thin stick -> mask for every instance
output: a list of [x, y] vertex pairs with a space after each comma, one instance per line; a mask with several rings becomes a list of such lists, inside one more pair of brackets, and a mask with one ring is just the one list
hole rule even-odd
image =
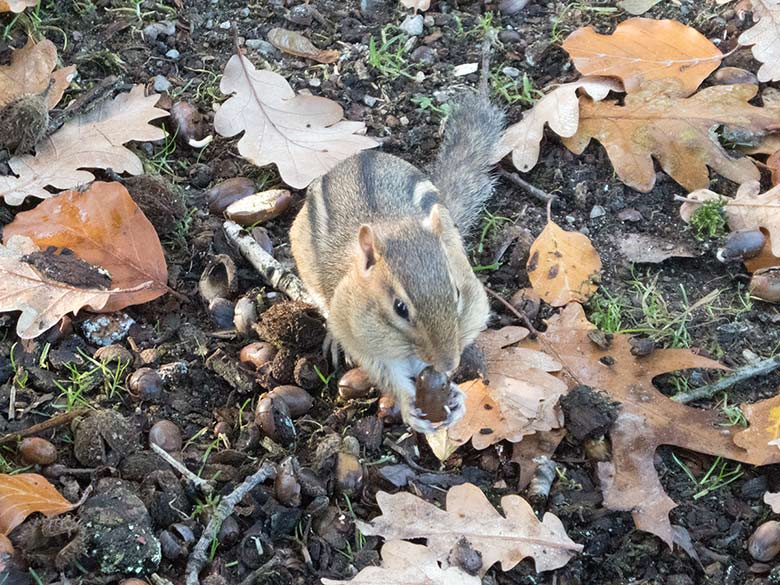
[[200, 571], [205, 567], [209, 560], [208, 550], [212, 542], [216, 537], [223, 522], [233, 511], [236, 505], [241, 502], [245, 495], [261, 483], [274, 476], [276, 472], [275, 466], [269, 462], [265, 462], [254, 474], [248, 477], [232, 492], [222, 499], [216, 508], [208, 524], [188, 559], [186, 567], [186, 585], [198, 585]]
[[537, 329], [533, 325], [528, 317], [525, 313], [520, 311], [500, 295], [488, 287], [484, 287], [488, 294], [497, 300], [519, 319], [523, 322], [526, 327], [530, 332], [529, 337], [533, 339], [537, 337], [539, 333]]
[[260, 577], [270, 572], [274, 568], [280, 565], [280, 560], [277, 556], [273, 556], [272, 558], [260, 567], [249, 573], [238, 585], [253, 585], [258, 582]]
[[159, 445], [150, 442], [151, 449], [156, 453], [167, 463], [201, 490], [206, 495], [210, 495], [213, 491], [213, 485], [208, 481], [196, 475], [180, 462], [174, 458]]
[[[755, 203], [728, 201], [724, 201], [724, 206], [733, 207], [746, 207], [767, 208], [780, 209], [780, 204]], [[676, 195], [674, 197], [675, 201], [687, 202], [699, 204], [704, 204], [710, 201], [717, 201], [716, 199], [704, 200], [698, 200], [693, 198]]]
[[676, 402], [685, 404], [693, 401], [712, 397], [717, 393], [730, 387], [738, 383], [752, 378], [758, 376], [765, 375], [779, 368], [780, 368], [780, 354], [770, 358], [740, 367], [732, 371], [729, 375], [725, 376], [713, 383], [684, 392], [677, 393], [670, 398]]
[[228, 238], [239, 250], [244, 257], [273, 288], [285, 294], [292, 299], [313, 304], [307, 293], [301, 280], [291, 272], [283, 267], [275, 258], [269, 254], [250, 236], [242, 232], [242, 228], [232, 220], [224, 221], [223, 228], [225, 233]]
[[87, 410], [85, 407], [56, 415], [40, 423], [31, 426], [26, 429], [17, 432], [6, 434], [0, 438], [0, 445], [16, 441], [22, 438], [35, 435], [44, 431], [60, 426], [68, 424], [74, 419], [84, 414]]
[[109, 76], [99, 82], [93, 87], [70, 103], [66, 109], [57, 112], [52, 115], [46, 132], [46, 137], [50, 136], [62, 127], [65, 123], [74, 118], [88, 113], [112, 97], [114, 91], [120, 88], [122, 84], [121, 80], [115, 76]]
[[521, 178], [518, 174], [507, 171], [505, 169], [499, 168], [499, 175], [522, 189], [527, 193], [540, 202], [546, 205], [554, 198], [554, 196], [542, 190]]

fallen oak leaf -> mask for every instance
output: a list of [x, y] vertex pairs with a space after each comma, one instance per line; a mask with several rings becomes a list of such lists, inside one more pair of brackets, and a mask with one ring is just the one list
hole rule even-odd
[[272, 28], [267, 35], [268, 41], [275, 47], [280, 50], [289, 54], [314, 60], [320, 63], [327, 64], [335, 62], [339, 57], [339, 52], [335, 50], [325, 50], [317, 48], [310, 40], [299, 33], [285, 29], [279, 28]]
[[245, 56], [233, 55], [226, 66], [220, 86], [222, 92], [231, 96], [217, 111], [214, 118], [214, 131], [227, 138], [245, 132], [238, 144], [239, 153], [255, 165], [260, 166], [276, 163], [283, 181], [295, 188], [304, 188], [316, 178], [324, 174], [339, 162], [362, 150], [379, 146], [374, 140], [357, 133], [365, 130], [364, 123], [343, 120], [343, 111], [339, 103], [325, 98], [295, 93], [283, 77], [270, 71], [258, 71]]
[[426, 435], [426, 439], [435, 455], [441, 460], [445, 460], [460, 446], [470, 441], [475, 449], [482, 450], [503, 440], [516, 442], [537, 432], [550, 430], [562, 426], [563, 420], [557, 407], [558, 399], [567, 389], [566, 384], [550, 374], [560, 369], [560, 363], [543, 352], [510, 346], [525, 338], [529, 333], [527, 329], [520, 327], [505, 327], [499, 330], [485, 330], [475, 342], [484, 355], [489, 384], [476, 380], [463, 383], [459, 386], [465, 395], [465, 414], [458, 422], [444, 429]]
[[596, 102], [581, 96], [580, 123], [576, 136], [561, 139], [574, 154], [582, 154], [592, 138], [602, 143], [620, 179], [630, 187], [642, 192], [649, 192], [655, 184], [656, 176], [653, 158], [657, 159], [664, 171], [690, 191], [709, 185], [708, 167], [734, 182], [741, 183], [759, 179], [759, 171], [749, 158], [732, 159], [718, 141], [712, 129], [720, 124], [759, 133], [780, 127], [780, 113], [776, 110], [752, 106], [747, 102], [756, 95], [757, 86], [747, 84], [708, 87], [688, 98], [679, 97], [680, 89], [677, 81], [670, 79], [645, 83], [637, 91], [626, 96], [624, 105], [606, 101]]
[[662, 0], [621, 0], [618, 4], [620, 8], [621, 8], [631, 15], [637, 16], [645, 13]]
[[780, 80], [780, 3], [776, 0], [752, 0], [752, 9], [753, 19], [757, 21], [755, 25], [741, 34], [738, 39], [739, 44], [745, 46], [752, 45], [752, 55], [762, 64], [757, 73], [758, 81], [765, 82]]
[[382, 515], [367, 523], [358, 520], [357, 525], [363, 534], [381, 536], [388, 540], [401, 539], [426, 539], [428, 548], [432, 550], [442, 562], [446, 560], [450, 551], [461, 538], [465, 538], [475, 550], [481, 553], [483, 562], [480, 574], [484, 573], [498, 561], [503, 571], [510, 570], [525, 558], [530, 557], [534, 560], [537, 573], [563, 567], [583, 546], [575, 543], [567, 536], [560, 520], [551, 513], [545, 513], [540, 523], [528, 502], [516, 495], [503, 496], [500, 503], [505, 516], [498, 513], [479, 488], [471, 484], [463, 484], [449, 489], [446, 498], [446, 512], [410, 493], [389, 494], [381, 491], [376, 496]]
[[548, 204], [548, 217], [546, 226], [531, 246], [526, 268], [531, 285], [543, 300], [555, 307], [562, 306], [573, 301], [585, 302], [599, 288], [596, 281], [601, 269], [601, 262], [598, 254], [587, 236], [578, 232], [566, 232], [552, 221]]
[[764, 494], [763, 501], [768, 505], [769, 505], [774, 513], [780, 513], [780, 492], [767, 492]]
[[107, 300], [98, 306], [90, 305], [92, 310], [109, 312], [118, 310], [129, 305], [147, 302], [169, 291], [167, 269], [164, 254], [154, 227], [134, 202], [125, 187], [118, 183], [94, 182], [86, 192], [68, 191], [43, 202], [30, 211], [18, 213], [13, 221], [4, 227], [3, 238], [6, 243], [14, 236], [25, 236], [30, 238], [41, 248], [51, 247], [71, 249], [82, 260], [105, 269], [110, 275], [110, 288], [103, 292], [109, 295]]
[[569, 53], [576, 68], [584, 75], [615, 76], [621, 80], [629, 94], [640, 90], [642, 85], [648, 81], [671, 78], [679, 80], [677, 96], [686, 96], [694, 93], [703, 80], [718, 67], [724, 55], [706, 37], [694, 29], [674, 20], [658, 20], [642, 18], [631, 18], [619, 24], [611, 35], [597, 34], [591, 26], [576, 30], [563, 42], [562, 47]]
[[415, 585], [480, 585], [482, 581], [479, 577], [470, 575], [455, 567], [442, 567], [437, 559], [436, 553], [425, 546], [398, 540], [385, 542], [381, 550], [382, 563], [380, 567], [370, 566], [363, 569], [354, 577], [349, 580], [322, 579], [323, 585], [385, 585], [392, 584]]
[[130, 92], [121, 94], [87, 114], [70, 121], [39, 145], [35, 156], [25, 155], [11, 158], [8, 164], [17, 176], [0, 176], [0, 195], [8, 205], [20, 205], [28, 195], [44, 199], [55, 196], [44, 187], [50, 186], [62, 190], [89, 183], [96, 178], [85, 168], [110, 168], [117, 173], [142, 174], [144, 169], [141, 159], [123, 145], [130, 141], [153, 141], [162, 139], [166, 136], [163, 130], [148, 123], [152, 120], [169, 115], [166, 111], [154, 107], [160, 97], [156, 94], [145, 96], [143, 86], [137, 85]]
[[[620, 403], [620, 414], [610, 430], [613, 454], [611, 463], [599, 463], [599, 469], [606, 506], [612, 509], [631, 512], [637, 526], [660, 537], [671, 547], [674, 534], [667, 512], [676, 505], [665, 493], [653, 465], [654, 453], [659, 445], [670, 445], [755, 465], [780, 461], [780, 450], [732, 428], [720, 426], [718, 412], [698, 409], [675, 402], [658, 391], [652, 383], [653, 378], [663, 373], [694, 368], [728, 369], [721, 364], [683, 349], [657, 349], [647, 356], [637, 357], [632, 354], [628, 334], [614, 334], [610, 346], [603, 348], [595, 344], [587, 334], [596, 328], [586, 320], [581, 304], [572, 303], [547, 322], [548, 328], [534, 340], [524, 340], [521, 345], [534, 349], [542, 349], [554, 357], [564, 366], [559, 376], [569, 380], [569, 385], [582, 384], [608, 392], [611, 399]], [[759, 427], [757, 414], [747, 409], [743, 409], [751, 425]], [[764, 407], [758, 402], [757, 410]]]
[[29, 38], [27, 44], [22, 48], [15, 50], [11, 55], [11, 64], [0, 67], [0, 108], [8, 105], [16, 99], [26, 95], [42, 95], [48, 89], [46, 97], [46, 104], [49, 109], [53, 108], [60, 100], [65, 90], [75, 74], [75, 65], [56, 70], [57, 60], [57, 53], [55, 45], [47, 39], [35, 43]]
[[522, 172], [527, 172], [537, 164], [540, 152], [540, 146], [546, 124], [560, 137], [571, 137], [576, 133], [579, 122], [579, 103], [577, 92], [580, 88], [595, 101], [603, 100], [611, 91], [623, 91], [622, 85], [618, 81], [604, 77], [585, 77], [577, 81], [558, 86], [539, 100], [529, 111], [525, 112], [521, 121], [507, 128], [498, 146], [497, 161], [511, 151], [513, 165]]
[[22, 473], [17, 475], [0, 474], [0, 534], [7, 535], [31, 514], [37, 512], [42, 513], [49, 518], [72, 510], [76, 506], [65, 499], [46, 478], [40, 475], [31, 473]]
[[423, 12], [428, 10], [430, 8], [431, 0], [401, 0], [401, 4], [406, 8], [412, 9], [416, 12], [419, 11]]

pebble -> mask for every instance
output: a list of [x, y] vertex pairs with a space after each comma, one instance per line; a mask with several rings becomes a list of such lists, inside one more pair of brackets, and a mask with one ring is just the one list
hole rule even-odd
[[229, 30], [231, 27], [231, 22], [229, 21], [225, 21], [219, 24], [219, 28], [225, 30]]
[[246, 47], [253, 50], [256, 50], [265, 55], [268, 55], [272, 53], [274, 49], [272, 44], [262, 39], [246, 39]]
[[374, 107], [379, 99], [375, 97], [367, 94], [363, 96], [363, 102], [366, 106], [370, 107]]
[[170, 89], [172, 85], [170, 81], [166, 77], [162, 75], [155, 76], [153, 86], [155, 91], [161, 93], [166, 92]]
[[465, 63], [455, 66], [453, 69], [453, 75], [457, 77], [462, 76], [468, 75], [474, 73], [478, 70], [478, 63]]
[[240, 15], [245, 18], [250, 16], [250, 9], [247, 7], [241, 8]]
[[422, 64], [426, 64], [430, 65], [436, 62], [436, 54], [434, 50], [427, 46], [420, 46], [413, 51], [410, 56], [411, 60]]
[[507, 66], [502, 69], [502, 73], [503, 73], [507, 76], [512, 78], [516, 78], [520, 76], [520, 70], [514, 67], [508, 66]]
[[308, 80], [308, 86], [316, 88], [321, 86], [321, 80], [318, 78], [313, 78]]
[[619, 221], [632, 222], [637, 222], [643, 220], [641, 213], [637, 210], [633, 208], [629, 208], [623, 210], [619, 212], [618, 217]]
[[595, 219], [603, 216], [606, 215], [606, 211], [602, 206], [596, 205], [591, 209], [590, 213], [590, 217], [591, 219]]
[[76, 43], [80, 42], [83, 38], [83, 34], [81, 32], [77, 31], [73, 31], [71, 35], [74, 42]]
[[175, 49], [171, 49], [165, 53], [165, 56], [173, 60], [178, 60], [180, 57], [180, 53], [179, 51]]
[[400, 27], [401, 31], [411, 36], [418, 36], [422, 34], [424, 21], [423, 16], [418, 14], [414, 16], [408, 15], [401, 24]]
[[504, 43], [512, 43], [520, 41], [523, 37], [517, 31], [511, 30], [502, 30], [498, 35], [499, 40]]
[[565, 221], [570, 224], [575, 224], [573, 223], [577, 220], [576, 219], [573, 215], [568, 215], [566, 216], [565, 217]]
[[144, 37], [150, 44], [154, 44], [157, 40], [158, 36], [162, 34], [167, 36], [171, 36], [175, 35], [176, 29], [175, 23], [170, 21], [162, 21], [150, 24], [143, 28], [143, 33]]

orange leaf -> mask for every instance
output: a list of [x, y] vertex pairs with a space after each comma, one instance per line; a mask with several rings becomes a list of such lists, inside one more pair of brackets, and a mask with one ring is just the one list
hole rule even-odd
[[48, 517], [55, 516], [72, 510], [75, 506], [63, 497], [46, 478], [38, 474], [25, 473], [16, 475], [0, 474], [0, 533], [7, 535], [31, 514], [37, 512], [42, 513]]
[[576, 68], [584, 75], [614, 76], [621, 79], [628, 94], [637, 90], [644, 81], [672, 78], [681, 81], [680, 96], [691, 95], [706, 77], [718, 67], [723, 55], [707, 38], [694, 29], [674, 20], [658, 20], [642, 18], [632, 18], [619, 24], [611, 35], [598, 34], [590, 27], [578, 29], [564, 41], [563, 48], [570, 54]]
[[125, 187], [118, 183], [95, 182], [86, 192], [67, 191], [51, 199], [46, 200], [30, 211], [19, 213], [11, 224], [4, 227], [3, 237], [5, 242], [14, 235], [28, 236], [42, 249], [52, 246], [71, 249], [80, 259], [108, 270], [111, 278], [110, 290], [117, 290], [100, 310], [110, 312], [132, 305], [150, 301], [167, 292], [167, 268], [162, 248], [153, 226], [131, 198]]
[[598, 289], [594, 278], [601, 271], [601, 262], [597, 253], [586, 235], [576, 232], [566, 232], [550, 220], [548, 215], [547, 225], [531, 246], [529, 259], [527, 265], [528, 276], [532, 286], [542, 299], [553, 306], [562, 306], [572, 301], [584, 302]]

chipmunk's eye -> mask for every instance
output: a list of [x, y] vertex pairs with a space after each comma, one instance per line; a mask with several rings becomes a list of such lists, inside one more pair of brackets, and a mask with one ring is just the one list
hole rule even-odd
[[404, 302], [396, 298], [393, 304], [393, 308], [396, 314], [403, 319], [409, 321], [409, 315], [408, 308]]

